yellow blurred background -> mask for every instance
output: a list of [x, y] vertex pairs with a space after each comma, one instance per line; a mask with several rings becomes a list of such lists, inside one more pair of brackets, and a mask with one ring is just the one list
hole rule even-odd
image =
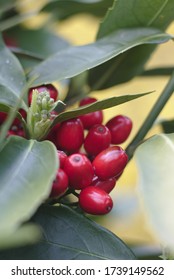
[[[140, 205], [137, 193], [138, 175], [134, 159], [128, 165], [123, 175], [117, 183], [116, 188], [112, 191], [111, 195], [114, 201], [114, 207], [110, 214], [96, 221], [112, 231], [122, 239], [128, 243], [139, 244], [156, 244], [158, 241], [151, 229], [145, 217], [143, 210]], [[100, 92], [92, 92], [91, 95], [99, 99], [103, 99], [109, 97], [117, 95], [134, 94], [152, 91], [155, 91], [151, 95], [129, 102], [119, 106], [104, 110], [105, 122], [117, 114], [123, 114], [129, 116], [133, 121], [133, 129], [129, 139], [121, 146], [125, 148], [134, 136], [146, 117], [164, 88], [169, 78], [170, 77], [136, 77], [131, 81]], [[43, 24], [43, 21], [48, 21], [53, 31], [66, 39], [75, 45], [81, 45], [93, 42], [94, 40], [99, 26], [100, 20], [88, 15], [83, 14], [74, 16], [62, 22], [52, 25], [46, 13], [41, 15], [33, 18], [25, 23], [28, 27], [36, 28]], [[174, 46], [172, 41], [170, 41], [157, 47], [150, 60], [147, 64], [146, 68], [154, 67], [169, 66], [174, 64], [173, 57]], [[159, 118], [164, 119], [174, 118], [174, 96], [173, 96], [160, 114]], [[151, 130], [147, 137], [160, 132], [160, 127], [156, 124]], [[167, 31], [174, 34], [174, 25], [171, 25]], [[44, 0], [37, 2], [38, 7]]]

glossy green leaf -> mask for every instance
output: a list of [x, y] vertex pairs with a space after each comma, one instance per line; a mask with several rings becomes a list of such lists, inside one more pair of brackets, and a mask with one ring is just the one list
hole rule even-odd
[[69, 46], [68, 42], [63, 39], [55, 34], [50, 30], [44, 28], [34, 29], [29, 29], [22, 27], [18, 26], [17, 28], [10, 29], [6, 34], [7, 38], [15, 38], [15, 41], [17, 45], [17, 48], [11, 49], [13, 50], [20, 60], [21, 64], [26, 68], [33, 66], [31, 67], [33, 67], [41, 61], [45, 59], [49, 56]]
[[174, 134], [161, 134], [153, 137], [141, 144], [135, 153], [135, 158], [138, 168], [139, 180], [138, 189], [142, 203], [143, 203], [147, 219], [152, 227], [161, 244], [170, 248], [174, 250], [174, 221], [173, 217], [174, 207], [174, 174], [173, 170], [174, 162]]
[[2, 233], [17, 227], [21, 223], [29, 219], [34, 213], [40, 204], [48, 197], [52, 183], [55, 177], [56, 171], [58, 167], [56, 149], [54, 145], [49, 141], [39, 142], [35, 140], [29, 140], [19, 137], [10, 137], [0, 153], [0, 176], [1, 180], [0, 189], [0, 224], [1, 222], [0, 232]]
[[[0, 83], [1, 87], [0, 98], [0, 103], [3, 103], [10, 106], [15, 106], [18, 101], [19, 101], [21, 93], [26, 83], [25, 75], [23, 70], [18, 60], [17, 59], [9, 50], [4, 44], [1, 35], [0, 38]], [[21, 102], [21, 107], [26, 108], [25, 102]]]
[[55, 119], [53, 123], [53, 125], [60, 122], [73, 118], [77, 117], [84, 114], [97, 111], [98, 110], [102, 110], [116, 106], [144, 96], [149, 94], [153, 92], [149, 92], [145, 93], [132, 95], [125, 95], [116, 97], [112, 97], [98, 101], [82, 107], [82, 106], [72, 110], [68, 110], [64, 112], [59, 114]]
[[[6, 87], [2, 85], [0, 85], [0, 103], [11, 107], [14, 107], [19, 100], [17, 96], [18, 95], [16, 95], [10, 90]], [[27, 107], [25, 103], [23, 102], [21, 102], [20, 108], [25, 108], [23, 109], [27, 110]]]
[[124, 0], [115, 0], [112, 8], [108, 12], [100, 26], [98, 33], [97, 38], [101, 38], [111, 33], [116, 30], [123, 28], [148, 27], [160, 28], [159, 29], [164, 31], [167, 27], [174, 19], [173, 8], [174, 10], [174, 4], [173, 0], [160, 0], [156, 1], [146, 0], [128, 0], [130, 1]]
[[56, 1], [48, 1], [48, 4], [44, 7], [43, 11], [46, 12], [53, 14], [55, 18], [60, 20], [81, 13], [86, 13], [91, 14], [98, 17], [103, 17], [105, 14], [108, 8], [112, 5], [113, 1], [114, 0], [100, 0], [82, 1], [76, 0], [62, 1], [58, 0]]
[[99, 40], [94, 43], [82, 46], [75, 46], [67, 48], [55, 54], [44, 61], [34, 68], [31, 72], [29, 76], [33, 79], [35, 78], [34, 85], [51, 82], [56, 80], [60, 80], [72, 77], [77, 75], [84, 71], [94, 67], [107, 61], [123, 52], [124, 52], [138, 45], [147, 44], [153, 44], [165, 42], [169, 40], [172, 37], [156, 29], [148, 28], [138, 28], [129, 30], [127, 29], [117, 31]]
[[[174, 7], [174, 0], [168, 0], [167, 1], [161, 0], [156, 1], [144, 0], [128, 0], [115, 0], [112, 9], [109, 9], [108, 12], [100, 26], [99, 31], [97, 37], [98, 39], [104, 37], [113, 32], [117, 30], [117, 31], [123, 28], [129, 28], [131, 32], [131, 28], [150, 27], [157, 28], [164, 31], [167, 27], [174, 19], [174, 15], [173, 11]], [[144, 69], [144, 64], [145, 64], [156, 47], [155, 45], [145, 46], [146, 45], [136, 47], [122, 54], [108, 62], [90, 71], [89, 79], [89, 83], [93, 89], [97, 81], [104, 80], [100, 85], [99, 89], [104, 89], [116, 85], [120, 83], [126, 82], [131, 79], [135, 76], [140, 74]], [[107, 70], [110, 72], [106, 75]]]
[[0, 259], [30, 259], [61, 260], [82, 260], [89, 259], [87, 260], [127, 259], [135, 259], [135, 257], [131, 250], [116, 236], [109, 231], [90, 220], [83, 215], [78, 213], [70, 208], [66, 207], [44, 206], [37, 212], [33, 219], [33, 221], [37, 223], [41, 226], [43, 233], [43, 239], [39, 243], [32, 246], [25, 247], [0, 253]]

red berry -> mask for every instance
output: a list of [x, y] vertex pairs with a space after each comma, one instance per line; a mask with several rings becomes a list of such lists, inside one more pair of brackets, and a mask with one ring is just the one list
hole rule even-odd
[[7, 47], [16, 47], [14, 48], [18, 47], [18, 45], [16, 39], [10, 36], [5, 33], [3, 33], [3, 38], [5, 43]]
[[86, 97], [84, 98], [80, 101], [79, 106], [82, 106], [93, 103], [97, 101], [97, 99], [92, 97]]
[[58, 197], [64, 194], [66, 191], [68, 187], [68, 177], [64, 170], [63, 171], [60, 167], [57, 172], [56, 177], [52, 185], [52, 189], [51, 192], [50, 197]]
[[89, 160], [85, 155], [78, 153], [76, 153], [71, 155], [65, 160], [64, 169], [64, 170], [68, 176], [69, 180], [69, 184], [71, 188], [77, 189], [81, 189], [90, 185], [91, 184], [94, 173], [91, 162]]
[[113, 146], [104, 150], [98, 154], [95, 158], [92, 163], [94, 170], [95, 174], [102, 180], [106, 180], [113, 177], [117, 176], [118, 174], [122, 172], [126, 165], [128, 160], [128, 157], [124, 150], [120, 147], [118, 146]]
[[106, 125], [109, 129], [111, 133], [111, 143], [114, 144], [120, 144], [127, 140], [128, 137], [132, 129], [132, 123], [131, 119], [127, 117], [122, 115], [118, 115], [111, 119], [106, 123]]
[[102, 124], [103, 120], [103, 115], [102, 111], [96, 111], [94, 112], [89, 113], [79, 116], [79, 117], [82, 122], [85, 129], [90, 129], [93, 125], [98, 124]]
[[70, 153], [78, 151], [82, 145], [84, 140], [84, 131], [83, 126], [80, 120], [81, 119], [75, 118], [77, 119], [73, 119], [65, 121], [62, 123], [61, 124], [57, 131], [56, 140], [56, 145], [58, 148], [59, 149], [66, 151]]
[[[89, 113], [82, 115], [79, 117], [81, 120], [85, 129], [90, 129], [93, 125], [98, 124], [102, 124], [103, 120], [103, 114], [102, 110], [98, 110], [100, 111], [97, 111]], [[79, 106], [82, 106], [93, 103], [97, 101], [97, 99], [90, 97], [85, 97], [85, 98], [81, 100]]]
[[1, 124], [5, 121], [7, 117], [7, 113], [3, 112], [0, 112], [0, 124]]
[[83, 210], [87, 213], [95, 215], [101, 215], [106, 214], [110, 212], [113, 206], [113, 202], [111, 198], [108, 193], [101, 189], [93, 186], [89, 186], [81, 190], [79, 197], [79, 204], [82, 209]]
[[92, 185], [101, 189], [102, 189], [108, 193], [110, 193], [112, 191], [116, 184], [116, 179], [115, 177], [109, 178], [110, 179], [103, 181], [101, 180], [96, 176], [95, 175], [92, 181]]
[[[6, 120], [8, 113], [4, 112], [0, 112], [0, 124], [1, 124]], [[26, 119], [27, 115], [26, 111], [22, 110], [24, 109], [19, 109], [19, 113], [21, 114], [24, 119]], [[17, 126], [21, 124], [20, 118], [19, 120], [17, 117], [13, 120], [13, 124], [11, 125], [17, 125]]]
[[[45, 139], [50, 141], [55, 144], [56, 147], [56, 143], [57, 131], [61, 124], [59, 123], [58, 123], [52, 127]], [[55, 118], [58, 114], [57, 112], [53, 110], [52, 112], [51, 110], [51, 120], [54, 120]]]
[[64, 151], [58, 150], [57, 149], [58, 156], [60, 167], [61, 168], [63, 168], [65, 163], [65, 161], [67, 157], [67, 156]]
[[35, 87], [29, 89], [28, 98], [28, 102], [30, 106], [32, 99], [33, 90], [36, 89], [39, 91], [37, 92], [43, 92], [41, 91], [47, 90], [49, 92], [50, 96], [50, 97], [54, 99], [54, 101], [56, 101], [58, 97], [58, 91], [52, 84], [48, 84], [46, 85], [42, 85]]
[[51, 141], [57, 148], [57, 143], [56, 145], [57, 141], [57, 131], [60, 126], [60, 123], [59, 123], [55, 125], [49, 132], [45, 139]]
[[96, 155], [103, 150], [109, 147], [111, 143], [111, 135], [109, 130], [106, 126], [98, 124], [91, 127], [85, 139], [84, 143], [84, 147], [86, 151], [89, 155]]
[[12, 130], [8, 130], [6, 137], [7, 135], [7, 137], [11, 136], [16, 135], [16, 132]]

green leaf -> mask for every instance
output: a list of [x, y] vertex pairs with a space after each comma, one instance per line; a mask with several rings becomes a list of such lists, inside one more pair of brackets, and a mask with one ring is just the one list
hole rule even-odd
[[174, 251], [174, 220], [172, 214], [174, 211], [174, 175], [173, 171], [174, 161], [174, 134], [161, 134], [153, 137], [146, 141], [136, 150], [135, 155], [135, 159], [138, 167], [139, 181], [138, 188], [141, 200], [142, 200], [147, 218], [160, 242], [164, 246], [168, 246]]
[[[0, 103], [3, 103], [10, 106], [15, 106], [18, 101], [19, 103], [20, 95], [26, 83], [25, 75], [23, 70], [18, 60], [17, 59], [9, 50], [4, 44], [1, 35], [0, 37], [0, 83], [1, 87], [0, 98]], [[21, 108], [27, 109], [26, 108], [25, 102], [21, 102]]]
[[[8, 88], [1, 85], [0, 86], [0, 103], [8, 106], [13, 107], [15, 106], [17, 101], [18, 101], [17, 96], [10, 90]], [[27, 110], [27, 106], [26, 106], [23, 101], [22, 104], [21, 103], [20, 108], [25, 108], [23, 109]]]
[[159, 122], [160, 126], [161, 126], [164, 133], [174, 133], [174, 119], [170, 120], [163, 120]]
[[84, 1], [76, 0], [62, 1], [59, 0], [55, 1], [48, 1], [48, 4], [44, 7], [43, 11], [51, 13], [56, 18], [60, 20], [81, 13], [86, 13], [91, 14], [98, 17], [103, 17], [105, 14], [108, 8], [112, 5], [113, 1], [113, 0], [98, 0]]
[[6, 232], [8, 230], [14, 229], [20, 225], [23, 222], [29, 219], [34, 213], [39, 206], [49, 195], [50, 189], [58, 167], [56, 149], [54, 145], [49, 141], [39, 142], [35, 140], [29, 140], [19, 137], [9, 137], [6, 144], [0, 152], [0, 176], [1, 180], [0, 189], [0, 218], [1, 224], [0, 233]]
[[174, 67], [170, 66], [172, 67], [168, 67], [154, 68], [146, 70], [141, 73], [142, 76], [166, 76], [164, 75], [168, 76], [172, 75], [172, 74], [174, 71]]
[[69, 46], [68, 42], [63, 39], [55, 34], [50, 30], [43, 28], [35, 29], [33, 30], [18, 26], [17, 28], [10, 29], [6, 34], [7, 38], [15, 38], [16, 43], [19, 48], [12, 49], [16, 54], [19, 58], [22, 65], [26, 68], [33, 66], [37, 64], [41, 61], [45, 59], [49, 56]]
[[[101, 24], [98, 32], [97, 39], [107, 36], [113, 32], [117, 30], [121, 30], [123, 28], [129, 28], [131, 32], [131, 30], [135, 28], [146, 27], [151, 27], [161, 29], [159, 30], [164, 31], [167, 27], [174, 19], [174, 15], [173, 11], [174, 7], [174, 0], [160, 0], [156, 1], [144, 0], [128, 0], [115, 0], [112, 9], [108, 10], [108, 12], [104, 20]], [[89, 83], [92, 89], [99, 80], [104, 80], [101, 84], [99, 89], [104, 89], [116, 85], [120, 83], [127, 82], [135, 76], [140, 74], [144, 70], [144, 65], [150, 57], [151, 53], [155, 50], [156, 46], [138, 46], [122, 54], [108, 62], [90, 71], [89, 79]], [[109, 72], [106, 77], [106, 71], [110, 71]]]
[[130, 101], [144, 96], [149, 94], [153, 92], [149, 92], [145, 93], [132, 95], [127, 95], [115, 97], [115, 96], [92, 103], [89, 105], [78, 107], [77, 109], [69, 110], [59, 114], [55, 119], [52, 126], [53, 126], [57, 123], [73, 118], [77, 117], [84, 114], [97, 111], [98, 110], [102, 110], [116, 106]]
[[174, 10], [174, 4], [173, 0], [161, 0], [155, 1], [145, 0], [128, 0], [130, 1], [124, 0], [115, 0], [112, 8], [108, 12], [105, 18], [101, 24], [98, 33], [97, 38], [101, 38], [115, 31], [123, 28], [148, 27], [152, 27], [157, 28], [164, 31], [167, 27], [174, 19], [173, 8]]
[[151, 53], [155, 50], [156, 46], [154, 45], [143, 45], [139, 46], [131, 48], [133, 49], [128, 50], [122, 54], [120, 54], [116, 57], [92, 69], [89, 73], [88, 81], [89, 85], [93, 90], [98, 89], [96, 90], [101, 90], [106, 89], [119, 84], [127, 82], [136, 76], [141, 74], [144, 69], [144, 65], [150, 57]]
[[35, 77], [34, 85], [38, 85], [43, 83], [47, 83], [72, 77], [107, 61], [125, 51], [139, 45], [146, 44], [153, 44], [165, 42], [172, 38], [171, 36], [164, 33], [156, 29], [148, 28], [137, 28], [130, 30], [126, 29], [115, 32], [99, 40], [94, 43], [82, 46], [75, 46], [67, 48], [55, 54], [41, 63], [37, 66], [31, 72], [29, 76], [33, 80]]
[[26, 247], [19, 249], [0, 253], [0, 259], [34, 259], [61, 260], [96, 260], [119, 259], [135, 259], [135, 257], [131, 251], [119, 238], [109, 231], [88, 219], [83, 215], [76, 212], [70, 208], [61, 206], [59, 207], [49, 206], [41, 207], [32, 220], [41, 226], [44, 236], [40, 243], [36, 244], [33, 246]]
[[[2, 17], [3, 13], [11, 9], [12, 6], [13, 8], [14, 4], [14, 0], [1, 0], [0, 7], [0, 19]], [[15, 2], [16, 4], [16, 1]]]

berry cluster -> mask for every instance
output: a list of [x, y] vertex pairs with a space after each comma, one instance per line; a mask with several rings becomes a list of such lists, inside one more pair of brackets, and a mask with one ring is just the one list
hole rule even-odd
[[[47, 138], [55, 144], [57, 148], [60, 165], [55, 179], [52, 186], [52, 190], [50, 196], [52, 198], [59, 198], [64, 197], [65, 194], [72, 191], [78, 193], [78, 202], [81, 209], [87, 213], [95, 215], [99, 215], [109, 213], [113, 206], [113, 202], [111, 197], [109, 194], [116, 184], [116, 182], [122, 173], [127, 163], [128, 159], [126, 152], [118, 145], [124, 142], [128, 137], [132, 128], [132, 122], [128, 117], [121, 115], [116, 116], [103, 125], [103, 114], [102, 110], [85, 114], [77, 118], [73, 118], [56, 125], [49, 134]], [[87, 97], [80, 102], [79, 106], [83, 106], [97, 101], [95, 98]]]
[[[128, 159], [126, 152], [120, 146], [128, 137], [132, 128], [132, 121], [127, 117], [122, 115], [118, 115], [109, 120], [104, 126], [103, 122], [103, 110], [93, 112], [82, 115], [77, 118], [70, 119], [54, 126], [45, 139], [52, 141], [56, 145], [60, 165], [53, 183], [50, 198], [62, 202], [62, 200], [67, 194], [72, 193], [78, 197], [78, 203], [82, 210], [89, 214], [98, 215], [109, 213], [113, 206], [113, 202], [110, 193], [116, 185], [116, 182], [122, 173], [127, 163]], [[46, 121], [50, 122], [58, 114], [52, 109], [52, 105], [58, 98], [58, 91], [53, 85], [49, 84], [29, 89], [28, 95], [28, 102], [30, 107], [27, 118], [31, 115], [31, 123], [36, 125], [31, 127], [31, 132], [37, 134], [35, 130], [45, 127]], [[17, 135], [25, 137], [20, 121], [16, 117], [7, 135]], [[97, 101], [97, 99], [90, 97], [85, 97], [79, 104], [80, 107]], [[0, 112], [0, 126], [5, 120], [8, 113]], [[26, 112], [20, 108], [19, 112], [26, 120]], [[33, 100], [37, 99], [36, 106]]]

